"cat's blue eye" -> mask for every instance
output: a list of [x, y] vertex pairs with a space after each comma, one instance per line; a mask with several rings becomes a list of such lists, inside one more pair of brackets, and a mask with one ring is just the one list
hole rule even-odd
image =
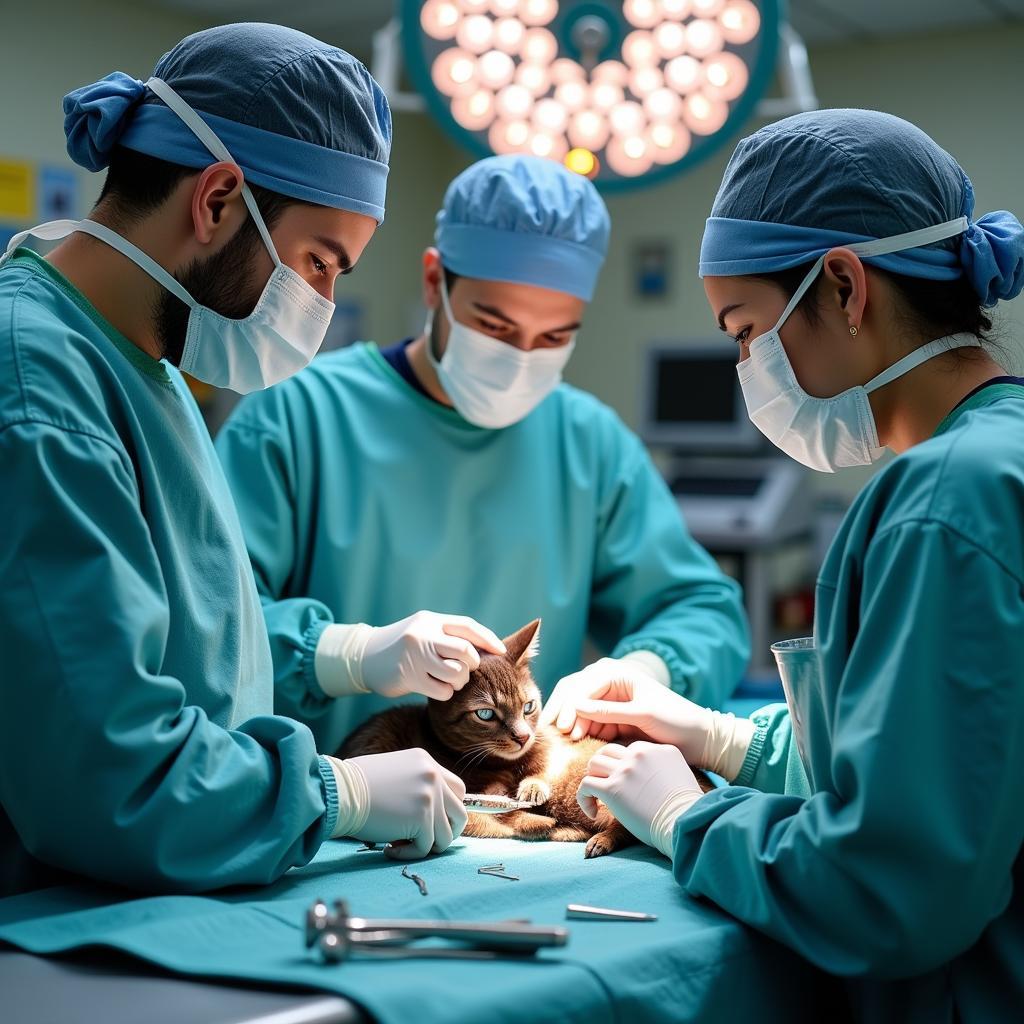
[[536, 705], [535, 701], [531, 700], [524, 705], [524, 714], [532, 714], [535, 709]]
[[493, 719], [495, 715], [495, 711], [492, 709], [483, 708], [485, 709], [478, 709], [475, 713], [478, 718], [483, 721], [489, 721]]

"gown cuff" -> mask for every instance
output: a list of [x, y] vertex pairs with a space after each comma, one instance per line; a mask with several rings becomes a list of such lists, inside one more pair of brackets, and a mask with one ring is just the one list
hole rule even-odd
[[327, 698], [317, 680], [315, 662], [316, 649], [320, 638], [324, 631], [331, 623], [327, 620], [317, 618], [306, 628], [301, 637], [301, 655], [300, 670], [307, 692], [320, 701], [325, 701]]
[[741, 786], [750, 786], [760, 764], [768, 732], [768, 720], [759, 721], [756, 716], [753, 721], [755, 730], [750, 742], [746, 755], [734, 780], [732, 785]]
[[339, 800], [337, 779], [329, 758], [321, 754], [318, 758], [319, 771], [324, 788], [325, 809], [322, 840], [332, 838], [339, 816]]
[[353, 835], [364, 827], [369, 813], [369, 793], [365, 775], [360, 767], [352, 762], [329, 756], [324, 757], [331, 767], [337, 788], [338, 812], [331, 838], [339, 838]]

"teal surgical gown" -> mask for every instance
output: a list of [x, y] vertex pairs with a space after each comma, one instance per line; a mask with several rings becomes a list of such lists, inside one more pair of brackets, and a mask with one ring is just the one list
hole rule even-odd
[[50, 884], [66, 872], [149, 890], [198, 891], [229, 884], [266, 882], [313, 857], [337, 818], [337, 795], [329, 765], [318, 757], [310, 731], [294, 721], [272, 716], [272, 663], [264, 622], [233, 503], [199, 412], [179, 374], [144, 354], [121, 335], [50, 264], [25, 250], [0, 269], [0, 781], [0, 895]]
[[483, 430], [415, 390], [384, 360], [376, 346], [364, 344], [322, 356], [293, 380], [244, 400], [217, 438], [217, 448], [237, 503], [271, 637], [277, 685], [276, 708], [310, 723], [322, 749], [331, 751], [360, 722], [393, 702], [369, 694], [329, 701], [314, 679], [314, 649], [328, 622], [387, 624], [422, 609], [471, 616], [505, 636], [536, 617], [544, 619], [535, 671], [545, 694], [561, 676], [579, 669], [588, 633], [598, 648], [618, 656], [643, 648], [665, 660], [677, 691], [713, 705], [729, 695], [747, 662], [748, 640], [738, 589], [686, 532], [678, 507], [638, 440], [607, 407], [586, 394], [563, 384], [522, 421], [504, 430]]
[[[829, 971], [846, 977], [858, 1018], [877, 1024], [1024, 1020], [1024, 392], [1018, 385], [996, 384], [979, 391], [945, 420], [934, 437], [899, 457], [873, 480], [851, 508], [822, 568], [817, 587], [816, 632], [820, 671], [813, 686], [792, 695], [794, 716], [776, 707], [754, 716], [760, 726], [737, 783], [703, 798], [676, 823], [673, 861], [676, 878], [687, 892], [710, 900]], [[801, 772], [794, 729], [800, 732], [806, 761]]]

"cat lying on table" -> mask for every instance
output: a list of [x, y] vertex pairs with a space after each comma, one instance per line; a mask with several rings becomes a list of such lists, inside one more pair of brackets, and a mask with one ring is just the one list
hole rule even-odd
[[551, 726], [537, 729], [542, 697], [528, 665], [538, 645], [540, 620], [535, 620], [504, 640], [506, 656], [481, 654], [481, 663], [465, 687], [446, 702], [429, 700], [426, 705], [404, 705], [376, 714], [350, 735], [337, 753], [342, 758], [420, 747], [464, 781], [468, 792], [507, 796], [536, 804], [536, 810], [516, 810], [503, 815], [471, 814], [463, 835], [586, 843], [585, 858], [603, 856], [637, 841], [602, 804], [592, 821], [580, 808], [575, 797], [591, 757], [606, 743], [588, 738], [572, 743]]

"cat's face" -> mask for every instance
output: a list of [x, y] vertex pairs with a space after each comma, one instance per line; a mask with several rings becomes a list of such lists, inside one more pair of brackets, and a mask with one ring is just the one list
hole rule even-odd
[[435, 733], [449, 748], [465, 755], [470, 764], [488, 757], [514, 761], [526, 754], [536, 741], [536, 730], [542, 702], [540, 692], [530, 672], [529, 660], [536, 653], [540, 622], [536, 620], [504, 640], [507, 656], [482, 655], [480, 668], [472, 673], [466, 686], [447, 701], [428, 701], [428, 714]]

